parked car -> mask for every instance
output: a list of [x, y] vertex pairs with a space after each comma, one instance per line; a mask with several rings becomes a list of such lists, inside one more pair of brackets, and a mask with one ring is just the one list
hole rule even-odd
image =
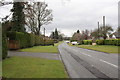
[[70, 43], [73, 45], [78, 45], [79, 43], [75, 41]]
[[66, 43], [70, 43], [70, 41], [65, 41]]

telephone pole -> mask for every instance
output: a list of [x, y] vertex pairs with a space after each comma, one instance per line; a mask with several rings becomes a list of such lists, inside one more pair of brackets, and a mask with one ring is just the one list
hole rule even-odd
[[99, 21], [98, 23], [98, 40], [99, 38]]
[[104, 36], [104, 40], [106, 35], [106, 34], [105, 30], [106, 32], [105, 21], [105, 16], [103, 16], [103, 22], [104, 34], [103, 32]]
[[105, 16], [103, 16], [103, 27], [105, 27]]

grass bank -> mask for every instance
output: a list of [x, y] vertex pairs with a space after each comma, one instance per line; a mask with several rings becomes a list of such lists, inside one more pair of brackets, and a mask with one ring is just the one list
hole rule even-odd
[[62, 42], [58, 42], [60, 43], [56, 43], [53, 47], [52, 45], [50, 46], [36, 46], [29, 48], [21, 49], [18, 51], [27, 52], [33, 52], [46, 53], [58, 53], [58, 48], [57, 48], [59, 44], [63, 43]]
[[76, 46], [82, 48], [94, 50], [108, 53], [119, 53], [118, 49], [120, 49], [120, 46], [116, 46], [108, 45], [74, 45], [68, 44], [71, 46]]
[[68, 77], [64, 69], [64, 67], [61, 61], [57, 60], [51, 60], [39, 58], [25, 57], [10, 57], [12, 58], [8, 58], [4, 60], [3, 61], [3, 77], [10, 78], [66, 78]]

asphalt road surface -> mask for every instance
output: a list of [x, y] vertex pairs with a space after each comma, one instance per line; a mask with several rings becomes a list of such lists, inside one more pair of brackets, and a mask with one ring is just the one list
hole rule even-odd
[[67, 45], [67, 43], [63, 42], [65, 43], [63, 43], [58, 46], [59, 52], [60, 50], [61, 57], [63, 61], [67, 71], [71, 79], [72, 78], [118, 78], [118, 71], [120, 70], [118, 66], [118, 54], [113, 54], [100, 52], [91, 50], [85, 49], [80, 48]]

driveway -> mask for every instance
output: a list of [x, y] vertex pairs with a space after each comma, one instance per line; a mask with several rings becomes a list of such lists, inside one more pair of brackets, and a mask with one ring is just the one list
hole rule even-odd
[[[118, 70], [120, 70], [118, 66], [118, 54], [114, 54], [99, 52], [91, 50], [85, 49], [80, 48], [67, 45], [67, 43], [63, 43], [58, 46], [60, 53], [60, 54], [65, 65], [68, 73], [71, 78], [118, 78]], [[111, 80], [113, 79], [108, 79]]]

